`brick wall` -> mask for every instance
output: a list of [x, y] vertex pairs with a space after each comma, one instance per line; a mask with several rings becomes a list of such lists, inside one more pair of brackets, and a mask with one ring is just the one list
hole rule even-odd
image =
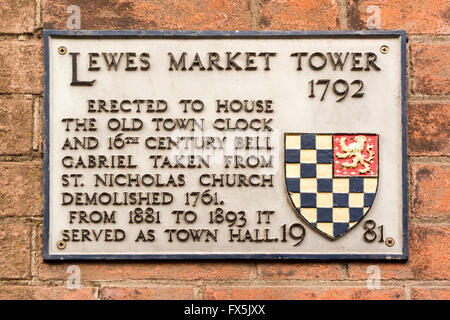
[[[217, 298], [262, 299], [312, 299], [333, 298], [356, 299], [450, 299], [450, 248], [449, 243], [450, 221], [450, 143], [449, 119], [450, 109], [450, 3], [446, 0], [308, 0], [134, 0], [1, 0], [0, 5], [0, 299], [154, 299], [213, 299]], [[408, 262], [250, 262], [102, 262], [76, 263], [81, 272], [81, 289], [67, 289], [66, 282], [69, 276], [66, 269], [74, 263], [45, 263], [42, 258], [43, 192], [42, 116], [43, 112], [43, 28], [67, 29], [67, 7], [77, 4], [81, 10], [81, 29], [148, 29], [229, 30], [346, 30], [374, 28], [406, 30], [408, 35], [408, 106], [410, 258]], [[381, 289], [369, 290], [366, 285], [368, 266], [376, 264], [381, 270]]]

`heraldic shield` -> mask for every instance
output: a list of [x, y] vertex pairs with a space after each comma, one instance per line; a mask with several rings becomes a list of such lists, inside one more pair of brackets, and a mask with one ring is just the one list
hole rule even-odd
[[296, 210], [309, 224], [322, 234], [331, 239], [336, 239], [342, 236], [358, 223], [367, 213], [373, 204], [377, 190], [379, 169], [378, 156], [378, 134], [335, 134], [285, 133], [285, 177], [287, 189], [290, 199]]

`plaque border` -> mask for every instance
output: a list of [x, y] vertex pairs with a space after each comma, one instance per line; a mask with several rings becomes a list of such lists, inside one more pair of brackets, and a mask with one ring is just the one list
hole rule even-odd
[[[373, 30], [351, 31], [195, 31], [151, 30], [65, 30], [44, 29], [44, 236], [43, 257], [44, 261], [53, 261], [76, 260], [80, 261], [119, 260], [224, 260], [228, 259], [239, 260], [265, 260], [269, 259], [278, 260], [378, 260], [392, 260], [403, 261], [408, 260], [408, 164], [407, 151], [407, 107], [406, 103], [407, 75], [406, 47], [407, 33], [403, 30]], [[49, 254], [49, 232], [50, 228], [49, 203], [50, 192], [49, 169], [49, 136], [50, 132], [49, 123], [50, 108], [49, 101], [49, 68], [50, 64], [49, 57], [49, 41], [50, 37], [57, 38], [111, 38], [115, 39], [144, 38], [209, 39], [229, 38], [246, 39], [274, 38], [279, 39], [302, 38], [399, 38], [401, 50], [401, 109], [402, 143], [402, 217], [403, 245], [401, 254], [237, 254], [233, 253], [227, 254], [216, 254], [212, 253], [200, 254], [75, 254]]]

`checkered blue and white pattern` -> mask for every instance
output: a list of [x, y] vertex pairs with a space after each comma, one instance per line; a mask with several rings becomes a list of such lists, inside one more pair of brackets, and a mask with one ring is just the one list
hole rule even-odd
[[333, 177], [333, 160], [333, 134], [285, 134], [285, 173], [287, 189], [293, 204], [299, 213], [313, 226], [329, 237], [335, 239], [341, 236], [353, 227], [357, 222], [361, 220], [370, 208], [374, 200], [378, 182], [378, 178], [361, 176], [355, 177]]

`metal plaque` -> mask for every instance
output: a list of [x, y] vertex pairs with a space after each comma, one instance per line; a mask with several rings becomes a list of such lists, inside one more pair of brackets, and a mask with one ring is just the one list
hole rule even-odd
[[406, 64], [405, 31], [347, 32], [249, 32], [67, 31], [45, 30], [45, 214], [44, 256], [46, 260], [85, 259], [407, 259]]

